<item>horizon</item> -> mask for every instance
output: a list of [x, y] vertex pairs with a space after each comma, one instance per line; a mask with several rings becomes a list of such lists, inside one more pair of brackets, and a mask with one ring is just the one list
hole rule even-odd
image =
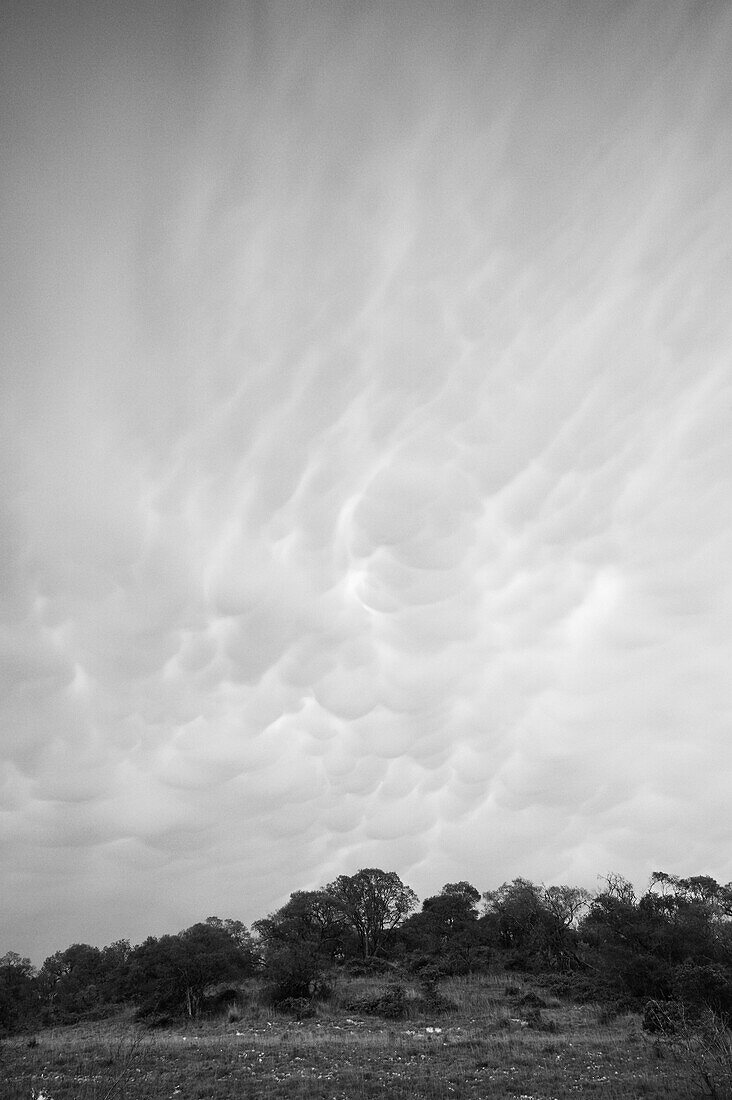
[[[177, 935], [187, 929], [166, 928], [145, 934], [137, 944], [129, 937], [121, 934], [105, 942], [88, 942], [84, 940], [74, 939], [47, 952], [40, 960], [29, 959], [36, 970], [40, 969], [46, 959], [75, 945], [83, 944], [101, 949], [117, 942], [129, 942], [133, 949], [150, 937], [158, 939], [166, 935]], [[565, 886], [587, 889], [591, 899], [603, 893], [602, 884], [608, 887], [611, 876], [616, 876], [630, 885], [638, 899], [652, 890], [654, 872], [649, 873], [648, 884], [643, 891], [619, 872], [609, 872], [596, 875], [597, 883], [594, 890], [581, 883], [551, 883], [541, 879], [532, 884], [540, 887]], [[202, 923], [206, 923], [211, 918], [238, 920], [256, 937], [255, 923], [277, 912], [295, 893], [302, 892], [296, 889], [289, 892], [280, 905], [269, 911], [255, 916], [245, 921], [236, 913], [211, 913], [194, 918], [186, 928]], [[524, 875], [514, 875], [501, 883], [483, 890], [475, 883], [467, 883], [480, 892], [480, 901], [476, 903], [476, 908], [481, 909], [486, 903], [487, 895], [515, 881], [522, 880], [528, 881]], [[423, 896], [417, 895], [417, 904], [413, 912], [420, 912], [425, 901], [440, 894], [446, 885], [467, 881], [457, 878], [443, 883], [440, 888]], [[0, 957], [7, 953], [14, 953], [24, 958], [30, 957], [0, 943]], [[328, 883], [310, 888], [315, 892], [325, 889]], [[708, 877], [701, 872], [697, 875], [677, 877]], [[347, 875], [356, 874], [355, 870], [342, 872]], [[394, 868], [380, 868], [388, 873]], [[410, 887], [410, 883], [402, 880], [405, 886]], [[718, 883], [724, 887], [732, 884]]]
[[287, 899], [360, 866], [394, 867], [422, 898], [452, 880], [499, 884], [516, 876], [587, 887], [616, 868], [637, 884], [655, 868], [732, 880], [728, 803], [732, 780], [732, 319], [732, 73], [732, 5], [682, 2], [370, 3], [59, 4], [30, 0], [0, 10], [3, 365], [0, 371], [0, 947], [35, 959], [55, 943], [102, 943], [189, 926], [203, 908], [251, 923]]

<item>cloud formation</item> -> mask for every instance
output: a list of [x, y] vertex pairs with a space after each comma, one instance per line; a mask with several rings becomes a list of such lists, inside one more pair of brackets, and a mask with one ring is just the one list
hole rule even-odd
[[485, 890], [515, 875], [594, 886], [597, 874], [617, 869], [642, 884], [652, 869], [732, 877], [725, 823], [732, 763], [729, 741], [732, 587], [730, 299], [730, 14], [726, 6], [640, 3], [583, 14], [570, 5], [447, 5], [199, 7], [160, 3], [148, 12], [7, 6], [3, 14], [7, 246], [0, 494], [0, 827], [8, 948], [40, 956], [73, 941], [107, 942], [181, 927], [212, 912], [254, 920], [298, 890], [369, 864], [397, 870], [422, 896], [463, 877]]

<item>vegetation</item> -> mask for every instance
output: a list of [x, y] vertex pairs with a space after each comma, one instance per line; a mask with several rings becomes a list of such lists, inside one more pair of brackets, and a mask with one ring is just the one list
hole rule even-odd
[[8, 1039], [0, 1046], [0, 1093], [5, 1100], [159, 1100], [229, 1100], [232, 1096], [250, 1100], [450, 1100], [544, 1100], [587, 1096], [607, 1100], [667, 1100], [674, 1097], [729, 1096], [729, 1065], [710, 1042], [648, 1035], [637, 1014], [623, 1013], [606, 1020], [595, 1006], [578, 1006], [549, 996], [540, 985], [520, 979], [507, 985], [505, 975], [494, 974], [444, 979], [440, 991], [453, 1007], [437, 1016], [425, 1010], [416, 981], [404, 981], [405, 1016], [397, 1020], [349, 1012], [349, 1003], [376, 999], [389, 985], [389, 978], [348, 977], [341, 972], [329, 1002], [318, 1002], [314, 1016], [299, 1021], [272, 1009], [258, 996], [258, 979], [247, 981], [246, 1006], [238, 1019], [184, 1021], [166, 1030], [141, 1028], [128, 1019], [74, 1025], [41, 1033], [33, 1046], [25, 1036]]
[[732, 1096], [732, 888], [703, 875], [685, 879], [656, 871], [641, 898], [621, 876], [610, 875], [594, 897], [578, 887], [537, 885], [520, 877], [482, 895], [468, 882], [449, 883], [421, 904], [395, 873], [369, 867], [315, 891], [296, 891], [282, 908], [247, 929], [240, 921], [213, 917], [174, 935], [102, 947], [77, 943], [47, 958], [40, 969], [11, 951], [0, 959], [0, 1074], [12, 1083], [11, 1097], [61, 1100], [65, 1097], [251, 1096], [404, 1097], [709, 1096]]

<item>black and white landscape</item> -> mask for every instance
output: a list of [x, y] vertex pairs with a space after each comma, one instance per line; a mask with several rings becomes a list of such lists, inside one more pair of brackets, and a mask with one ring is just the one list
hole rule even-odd
[[304, 890], [365, 867], [392, 868], [423, 897], [458, 879], [493, 888], [515, 877], [596, 888], [598, 874], [621, 872], [643, 889], [652, 870], [732, 880], [728, 803], [732, 781], [732, 263], [732, 8], [724, 2], [290, 2], [6, 2], [0, 6], [2, 109], [2, 336], [0, 426], [0, 839], [3, 950], [36, 959], [76, 941], [100, 944], [174, 931], [216, 912], [252, 922]]

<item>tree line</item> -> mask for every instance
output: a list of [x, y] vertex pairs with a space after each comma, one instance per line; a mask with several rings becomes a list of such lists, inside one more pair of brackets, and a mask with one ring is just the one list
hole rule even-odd
[[395, 872], [367, 867], [316, 890], [294, 892], [282, 907], [248, 928], [238, 920], [211, 917], [176, 934], [150, 937], [136, 947], [122, 939], [102, 948], [77, 943], [48, 957], [39, 969], [11, 950], [0, 958], [0, 1034], [99, 1017], [132, 1005], [140, 1019], [163, 1020], [215, 1011], [241, 993], [246, 980], [256, 978], [270, 1004], [277, 1006], [327, 995], [329, 981], [336, 972], [411, 974], [434, 984], [442, 978], [499, 969], [536, 974], [557, 993], [623, 1008], [639, 1008], [648, 1003], [683, 1006], [684, 1011], [711, 1010], [728, 1023], [732, 1018], [732, 884], [721, 885], [707, 875], [683, 878], [655, 871], [646, 892], [638, 898], [631, 884], [619, 875], [609, 875], [595, 896], [580, 887], [538, 885], [521, 877], [483, 894], [467, 881], [446, 884], [439, 893], [421, 902]]

